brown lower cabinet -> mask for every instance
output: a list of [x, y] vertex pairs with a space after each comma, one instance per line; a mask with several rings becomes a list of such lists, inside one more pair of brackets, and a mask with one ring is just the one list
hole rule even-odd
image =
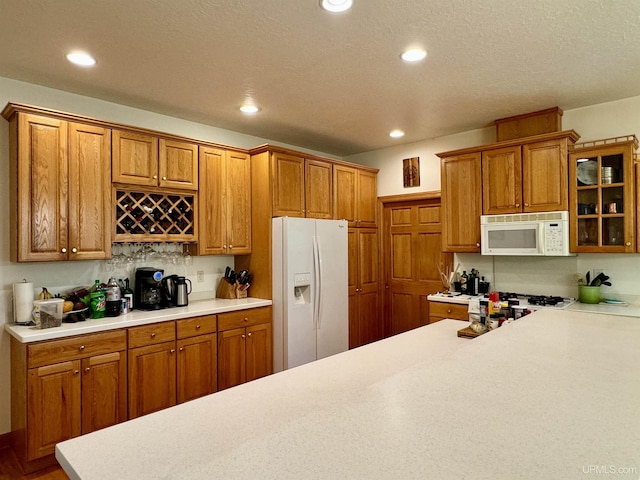
[[443, 302], [429, 301], [429, 323], [433, 323], [447, 318], [450, 319], [454, 319], [469, 322], [468, 305]]
[[[12, 431], [14, 436], [14, 448], [27, 474], [51, 463], [56, 443], [123, 421], [127, 419], [126, 330], [114, 331], [40, 342], [31, 344], [24, 344], [11, 337], [11, 361], [12, 365], [11, 386]], [[42, 461], [46, 456], [51, 459]]]
[[218, 389], [221, 390], [271, 374], [273, 365], [272, 354], [272, 318], [271, 307], [264, 307], [249, 310], [220, 314], [218, 320]]
[[[11, 337], [11, 409], [13, 445], [25, 472], [29, 473], [53, 464], [55, 445], [65, 440], [218, 391], [218, 378], [222, 379], [222, 389], [272, 373], [271, 306], [219, 315], [209, 315], [91, 334], [24, 344]], [[237, 330], [241, 341], [229, 334]], [[218, 334], [218, 320], [223, 331]]]

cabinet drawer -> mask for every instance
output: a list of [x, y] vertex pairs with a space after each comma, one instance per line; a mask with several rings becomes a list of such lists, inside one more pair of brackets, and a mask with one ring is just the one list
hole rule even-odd
[[226, 330], [236, 328], [240, 328], [265, 323], [271, 322], [272, 316], [271, 311], [271, 307], [263, 307], [253, 309], [237, 311], [218, 315], [218, 331]]
[[181, 339], [199, 335], [207, 334], [216, 332], [216, 315], [209, 315], [204, 316], [179, 320], [176, 323], [177, 338]]
[[175, 340], [175, 321], [168, 321], [144, 326], [129, 328], [128, 333], [129, 348], [134, 348], [142, 346], [151, 345]]
[[28, 367], [30, 368], [103, 354], [117, 351], [126, 350], [126, 333], [124, 329], [121, 329], [113, 331], [94, 334], [90, 334], [57, 340], [46, 341], [34, 344], [28, 345]]
[[430, 316], [435, 317], [449, 318], [463, 320], [468, 320], [469, 317], [468, 312], [468, 305], [439, 302], [435, 302], [429, 301]]

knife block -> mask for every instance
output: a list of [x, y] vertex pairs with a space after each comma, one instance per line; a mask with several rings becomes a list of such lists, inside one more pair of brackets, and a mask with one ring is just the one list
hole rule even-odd
[[221, 278], [218, 284], [216, 291], [216, 298], [223, 299], [237, 299], [236, 290], [237, 284], [231, 284], [223, 278]]

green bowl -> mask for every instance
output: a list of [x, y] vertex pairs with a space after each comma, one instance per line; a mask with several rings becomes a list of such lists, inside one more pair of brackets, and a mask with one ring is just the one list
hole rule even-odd
[[600, 286], [579, 286], [579, 300], [581, 303], [592, 304], [596, 304], [600, 303]]

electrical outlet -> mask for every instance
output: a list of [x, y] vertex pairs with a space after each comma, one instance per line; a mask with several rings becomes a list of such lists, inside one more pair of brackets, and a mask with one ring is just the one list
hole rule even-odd
[[204, 271], [197, 271], [197, 282], [200, 283], [204, 282]]

